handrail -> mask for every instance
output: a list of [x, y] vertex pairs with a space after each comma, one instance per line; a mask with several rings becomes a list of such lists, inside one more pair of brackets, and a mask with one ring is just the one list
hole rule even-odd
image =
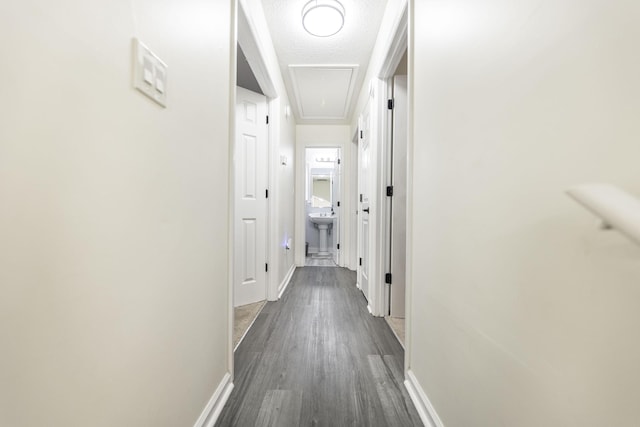
[[606, 228], [611, 227], [616, 229], [640, 245], [640, 199], [614, 186], [606, 184], [589, 184], [577, 186], [567, 190], [567, 194], [590, 211], [602, 219]]

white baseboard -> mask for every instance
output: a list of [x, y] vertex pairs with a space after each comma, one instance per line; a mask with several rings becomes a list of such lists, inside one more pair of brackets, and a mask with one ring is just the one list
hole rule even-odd
[[[310, 245], [308, 252], [310, 256], [316, 254], [320, 252], [320, 248], [318, 247], [311, 247]], [[330, 248], [327, 248], [327, 252], [328, 252], [331, 254], [335, 255], [335, 248]]]
[[194, 427], [213, 427], [215, 424], [234, 386], [231, 380], [231, 375], [227, 372], [213, 394], [211, 398], [205, 407], [202, 413], [194, 425]]
[[279, 287], [278, 298], [279, 299], [281, 298], [289, 284], [296, 268], [296, 264], [293, 264], [282, 282]]
[[407, 371], [407, 377], [404, 383], [413, 402], [423, 423], [427, 427], [444, 427], [444, 425], [440, 419], [434, 408], [420, 384], [411, 370]]

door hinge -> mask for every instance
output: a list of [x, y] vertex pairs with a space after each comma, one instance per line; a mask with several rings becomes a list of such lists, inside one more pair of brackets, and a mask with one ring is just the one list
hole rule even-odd
[[265, 272], [268, 272], [268, 263], [265, 263]]
[[265, 191], [265, 197], [268, 198], [269, 198], [269, 191], [267, 188]]
[[388, 99], [388, 103], [387, 106], [389, 110], [392, 110], [394, 106], [394, 102], [393, 99]]
[[337, 244], [337, 248], [339, 251], [340, 247], [340, 244]]
[[337, 207], [340, 207], [340, 201], [337, 201]]
[[359, 258], [359, 265], [362, 266], [362, 258]]
[[386, 194], [388, 197], [392, 197], [393, 195], [393, 186], [387, 186], [386, 189]]
[[392, 274], [390, 273], [386, 273], [385, 276], [385, 283], [387, 284], [391, 284], [392, 282]]
[[363, 194], [360, 194], [359, 197], [360, 202], [364, 201], [363, 200]]
[[360, 139], [363, 139], [363, 132], [361, 129], [360, 134]]
[[269, 117], [267, 114], [266, 119], [266, 124], [269, 124]]
[[341, 159], [337, 159], [337, 164], [340, 165], [341, 163]]

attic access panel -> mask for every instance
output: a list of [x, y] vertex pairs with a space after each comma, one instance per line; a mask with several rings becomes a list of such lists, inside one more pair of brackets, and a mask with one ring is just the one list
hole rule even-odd
[[358, 69], [358, 65], [290, 65], [289, 70], [293, 85], [294, 93], [301, 119], [334, 119], [343, 120], [348, 118], [348, 113], [352, 98]]

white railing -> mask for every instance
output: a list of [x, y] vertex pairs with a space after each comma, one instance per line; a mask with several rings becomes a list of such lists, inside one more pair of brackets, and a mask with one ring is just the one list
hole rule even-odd
[[602, 219], [604, 228], [614, 228], [640, 244], [640, 199], [637, 198], [616, 187], [605, 184], [589, 184], [587, 185], [581, 185], [567, 190], [567, 194], [590, 211]]

